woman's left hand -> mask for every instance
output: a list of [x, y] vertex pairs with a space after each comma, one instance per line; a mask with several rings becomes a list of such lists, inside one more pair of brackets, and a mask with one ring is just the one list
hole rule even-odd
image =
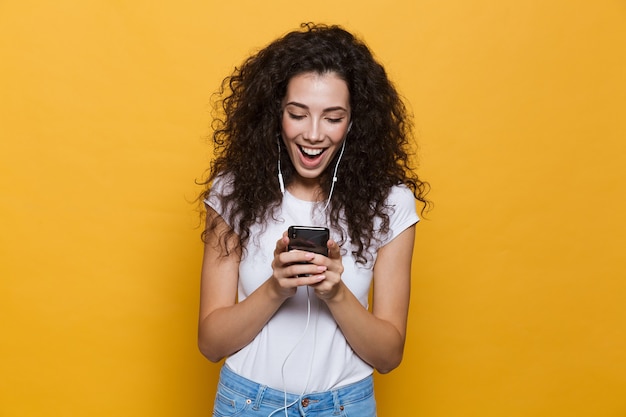
[[324, 279], [317, 283], [309, 286], [314, 289], [317, 296], [321, 299], [326, 301], [335, 297], [345, 288], [341, 279], [344, 269], [339, 245], [334, 240], [330, 239], [327, 244], [328, 250], [328, 257], [322, 257], [316, 256], [314, 262], [321, 258], [322, 263], [318, 265], [323, 265], [327, 267], [326, 271], [324, 273]]

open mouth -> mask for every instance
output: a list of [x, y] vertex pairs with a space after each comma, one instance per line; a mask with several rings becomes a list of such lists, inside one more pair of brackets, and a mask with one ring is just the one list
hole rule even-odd
[[299, 146], [300, 151], [303, 156], [308, 159], [313, 160], [319, 157], [325, 152], [327, 148], [304, 148], [306, 147]]

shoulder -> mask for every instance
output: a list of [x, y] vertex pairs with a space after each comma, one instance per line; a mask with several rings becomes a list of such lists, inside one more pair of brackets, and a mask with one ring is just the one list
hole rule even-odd
[[411, 210], [410, 211], [416, 212], [415, 199], [414, 195], [410, 188], [403, 184], [399, 184], [392, 187], [389, 192], [386, 202], [387, 205], [393, 207], [398, 207]]
[[225, 203], [224, 197], [232, 194], [234, 187], [234, 176], [231, 174], [219, 174], [213, 181], [209, 188], [204, 201], [205, 205], [215, 210], [218, 214], [224, 218], [226, 218], [229, 211]]
[[208, 190], [208, 195], [204, 201], [206, 205], [213, 207], [223, 196], [231, 194], [233, 190], [234, 186], [234, 175], [227, 173], [225, 174], [219, 174], [213, 181]]
[[396, 185], [391, 188], [386, 201], [388, 209], [389, 221], [389, 233], [386, 239], [382, 239], [385, 244], [394, 238], [406, 229], [419, 221], [416, 206], [415, 198], [412, 191], [405, 185]]

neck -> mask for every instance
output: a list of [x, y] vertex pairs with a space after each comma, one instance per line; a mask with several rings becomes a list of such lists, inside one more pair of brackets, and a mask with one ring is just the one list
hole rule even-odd
[[324, 194], [320, 185], [320, 182], [318, 178], [304, 178], [297, 176], [285, 188], [295, 197], [302, 200], [315, 202], [324, 200]]

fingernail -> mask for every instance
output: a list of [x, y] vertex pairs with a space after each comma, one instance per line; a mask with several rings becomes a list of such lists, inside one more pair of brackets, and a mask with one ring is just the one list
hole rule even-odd
[[319, 272], [323, 272], [327, 270], [327, 267], [325, 266], [318, 266], [317, 269]]

